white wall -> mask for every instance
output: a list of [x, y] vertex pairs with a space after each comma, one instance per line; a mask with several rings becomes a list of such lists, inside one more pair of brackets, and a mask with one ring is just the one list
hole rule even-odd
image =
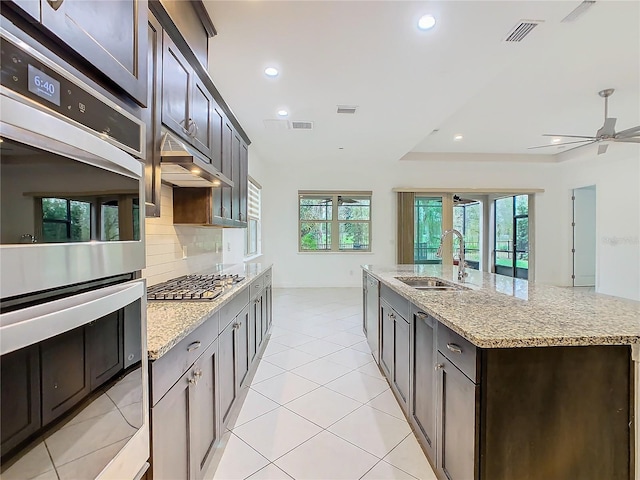
[[[562, 180], [561, 191], [565, 200], [557, 206], [561, 224], [571, 224], [571, 189], [592, 185], [596, 187], [596, 292], [640, 300], [640, 154], [637, 145], [611, 145], [605, 156], [577, 155], [559, 165]], [[562, 239], [566, 251], [571, 252], [571, 229], [561, 229], [565, 234]], [[570, 278], [571, 272], [571, 255], [566, 255], [563, 259], [562, 269]]]
[[[361, 281], [360, 264], [394, 264], [396, 254], [396, 195], [391, 189], [395, 187], [480, 188], [545, 188], [547, 192], [536, 195], [536, 242], [539, 254], [535, 257], [538, 280], [553, 283], [560, 274], [561, 255], [552, 239], [547, 238], [553, 227], [542, 221], [547, 215], [552, 215], [558, 202], [558, 180], [553, 173], [557, 170], [557, 165], [551, 163], [463, 162], [439, 161], [397, 161], [373, 168], [361, 168], [345, 165], [337, 169], [328, 169], [322, 165], [305, 164], [302, 160], [293, 165], [268, 165], [263, 180], [263, 250], [266, 260], [274, 263], [274, 282], [277, 287], [312, 286], [358, 286]], [[298, 253], [297, 190], [372, 190], [372, 253]]]
[[147, 278], [148, 284], [153, 285], [172, 278], [213, 267], [217, 264], [223, 263], [223, 235], [222, 228], [173, 225], [173, 201], [172, 188], [166, 185], [162, 185], [161, 194], [161, 218], [147, 218], [145, 222], [146, 234], [146, 267], [143, 271], [143, 276]]

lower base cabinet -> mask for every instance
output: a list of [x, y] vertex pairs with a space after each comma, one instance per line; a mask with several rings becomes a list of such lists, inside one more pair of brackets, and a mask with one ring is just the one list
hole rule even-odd
[[201, 480], [208, 466], [215, 442], [219, 438], [220, 426], [216, 415], [215, 400], [218, 388], [216, 384], [218, 341], [216, 340], [209, 346], [192, 366], [151, 410], [153, 462], [153, 475], [155, 479], [188, 480]]
[[430, 457], [435, 459], [436, 417], [436, 392], [435, 352], [434, 348], [436, 319], [420, 311], [414, 311], [412, 315], [413, 319], [413, 337], [414, 341], [413, 350], [414, 354], [412, 363], [413, 373], [411, 419], [415, 426], [417, 435], [421, 438], [422, 444]]

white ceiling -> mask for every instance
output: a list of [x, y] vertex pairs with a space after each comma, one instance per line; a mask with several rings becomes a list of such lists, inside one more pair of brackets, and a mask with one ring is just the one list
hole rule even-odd
[[[408, 153], [415, 159], [418, 153], [487, 153], [540, 155], [532, 158], [549, 160], [548, 155], [563, 152], [557, 147], [527, 151], [527, 147], [550, 143], [541, 133], [593, 135], [603, 122], [603, 101], [596, 93], [605, 88], [617, 89], [610, 99], [609, 116], [618, 117], [617, 131], [640, 124], [640, 1], [599, 1], [574, 23], [560, 23], [581, 1], [455, 1], [425, 2], [391, 1], [204, 1], [219, 34], [211, 40], [209, 59], [211, 77], [254, 144], [259, 157], [272, 162], [326, 162], [330, 165], [345, 161], [363, 163], [396, 161]], [[266, 129], [264, 119], [277, 119], [277, 110], [287, 108], [290, 120], [315, 122], [313, 131]], [[507, 43], [502, 40], [521, 19], [544, 21], [520, 43]], [[422, 33], [415, 26], [419, 16], [431, 12], [439, 22], [433, 30]], [[337, 115], [336, 105], [358, 105], [356, 115]], [[281, 71], [277, 79], [267, 78], [263, 72], [266, 66], [276, 66]], [[453, 142], [454, 134], [463, 134], [463, 141]]]

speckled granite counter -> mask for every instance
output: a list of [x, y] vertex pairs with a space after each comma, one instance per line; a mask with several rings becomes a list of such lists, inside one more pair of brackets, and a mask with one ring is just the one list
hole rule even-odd
[[213, 273], [224, 274], [239, 274], [246, 279], [232, 286], [220, 296], [210, 301], [149, 301], [147, 305], [147, 335], [148, 355], [150, 360], [157, 360], [209, 318], [215, 312], [239, 293], [244, 287], [271, 267], [271, 264], [252, 263], [241, 265], [222, 265], [216, 269], [197, 273], [209, 274]]
[[471, 270], [465, 284], [470, 290], [452, 291], [424, 291], [413, 289], [394, 277], [410, 277], [431, 276], [457, 283], [457, 267], [445, 267], [438, 265], [414, 265], [384, 266], [364, 265], [363, 269], [428, 313], [479, 347], [489, 348], [548, 346], [614, 345], [640, 343], [640, 302], [567, 288], [531, 283], [523, 280]]

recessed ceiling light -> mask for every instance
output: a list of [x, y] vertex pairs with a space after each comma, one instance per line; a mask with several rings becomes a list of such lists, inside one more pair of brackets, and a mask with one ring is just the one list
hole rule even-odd
[[418, 28], [422, 30], [428, 30], [434, 27], [436, 23], [436, 22], [435, 18], [431, 15], [423, 15], [418, 21]]
[[276, 77], [279, 73], [279, 72], [276, 68], [272, 67], [267, 67], [264, 71], [265, 74], [270, 77]]
[[463, 139], [463, 136], [459, 134], [458, 134], [454, 136], [454, 141], [459, 141]]
[[552, 143], [556, 144], [561, 142], [563, 140], [560, 138], [553, 138], [552, 141]]
[[284, 117], [288, 116], [288, 114], [287, 110], [281, 109], [283, 110], [279, 110], [277, 113], [279, 116]]

